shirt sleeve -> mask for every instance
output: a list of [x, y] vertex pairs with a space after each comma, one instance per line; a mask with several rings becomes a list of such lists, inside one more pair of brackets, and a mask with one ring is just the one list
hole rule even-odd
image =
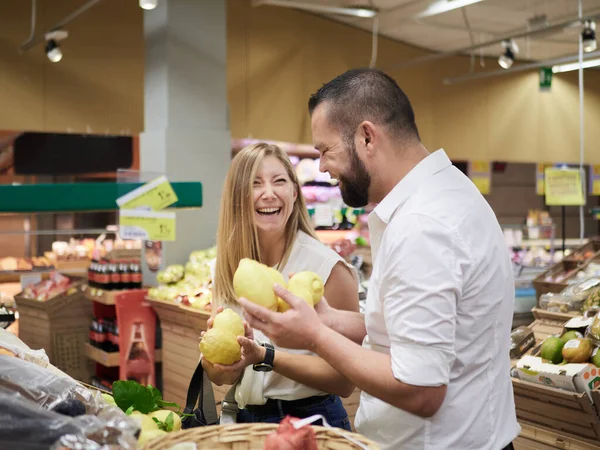
[[455, 337], [457, 302], [461, 292], [462, 278], [457, 253], [459, 249], [453, 231], [433, 218], [415, 214], [411, 214], [401, 218], [401, 223], [395, 224], [385, 246], [386, 257], [379, 260], [386, 263], [383, 269], [380, 288], [383, 299], [384, 320], [390, 339], [392, 371], [396, 379], [408, 384], [418, 386], [439, 386], [449, 384], [450, 370], [455, 359]]

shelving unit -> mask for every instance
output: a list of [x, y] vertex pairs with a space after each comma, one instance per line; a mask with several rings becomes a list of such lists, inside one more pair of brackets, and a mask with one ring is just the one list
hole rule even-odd
[[[102, 350], [95, 347], [88, 343], [85, 344], [87, 357], [92, 360], [106, 367], [119, 367], [119, 352], [106, 352]], [[158, 363], [162, 362], [162, 349], [155, 349], [155, 362]]]

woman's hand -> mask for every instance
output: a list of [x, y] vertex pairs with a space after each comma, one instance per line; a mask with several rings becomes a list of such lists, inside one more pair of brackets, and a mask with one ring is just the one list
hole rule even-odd
[[[258, 356], [252, 353], [254, 349], [250, 348], [250, 344], [254, 344], [254, 336], [253, 331], [246, 321], [243, 321], [245, 332], [245, 336], [238, 337], [238, 342], [242, 347], [242, 359], [232, 365], [227, 366], [218, 364], [213, 364], [202, 357], [202, 365], [212, 382], [218, 385], [226, 384], [231, 385], [238, 380], [246, 366], [255, 363], [250, 363]], [[207, 320], [207, 330], [213, 328], [214, 322], [214, 316]], [[220, 313], [225, 309], [220, 305], [216, 311], [215, 315]], [[246, 354], [242, 343], [243, 341], [247, 349]], [[206, 332], [202, 331], [201, 336], [202, 338]], [[264, 359], [264, 354], [261, 359], [256, 362], [259, 362]], [[259, 350], [264, 350], [262, 347], [258, 346]], [[249, 356], [246, 359], [245, 354]]]
[[[237, 340], [241, 347], [242, 358], [232, 365], [224, 365], [216, 364], [214, 365], [215, 369], [228, 373], [236, 372], [244, 370], [248, 366], [256, 364], [264, 360], [266, 353], [266, 349], [253, 340], [246, 337], [239, 336]], [[249, 327], [245, 323], [245, 327]]]

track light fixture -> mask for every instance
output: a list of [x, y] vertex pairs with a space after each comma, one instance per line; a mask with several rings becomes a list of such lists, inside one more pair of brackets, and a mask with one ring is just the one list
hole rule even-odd
[[142, 9], [147, 10], [152, 10], [156, 8], [157, 6], [158, 0], [139, 0], [139, 5]]
[[596, 37], [595, 33], [596, 25], [595, 21], [589, 20], [584, 21], [584, 29], [582, 32], [582, 36], [583, 50], [586, 52], [591, 52], [597, 50], [597, 44]]
[[58, 42], [67, 38], [69, 32], [61, 30], [56, 30], [46, 34], [45, 37], [46, 42], [45, 51], [48, 58], [51, 62], [55, 63], [59, 62], [63, 58], [63, 54], [58, 43]]
[[502, 46], [503, 46], [505, 50], [503, 54], [498, 58], [498, 62], [500, 66], [504, 69], [509, 69], [513, 65], [515, 58], [515, 53], [518, 53], [518, 47], [514, 40], [510, 39], [511, 40], [506, 40], [502, 42]]

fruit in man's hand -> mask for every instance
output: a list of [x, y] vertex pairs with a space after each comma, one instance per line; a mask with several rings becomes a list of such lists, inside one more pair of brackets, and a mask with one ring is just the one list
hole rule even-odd
[[277, 297], [273, 290], [273, 285], [272, 276], [267, 269], [268, 267], [256, 261], [244, 257], [240, 262], [233, 278], [233, 285], [235, 294], [239, 297], [243, 297], [250, 301], [273, 311], [276, 311], [278, 306]]
[[242, 319], [236, 312], [229, 308], [226, 308], [220, 313], [215, 316], [212, 329], [220, 329], [228, 332], [236, 336], [245, 336], [245, 331]]
[[[312, 306], [316, 305], [322, 298], [324, 291], [324, 285], [320, 276], [314, 272], [306, 271], [300, 272], [293, 275], [289, 281], [288, 286], [288, 290], [298, 296], [303, 298]], [[308, 295], [310, 296], [310, 301], [308, 301]], [[303, 291], [308, 291], [308, 294], [305, 292]]]
[[237, 337], [230, 332], [215, 328], [211, 328], [203, 336], [199, 346], [201, 352], [204, 358], [209, 362], [213, 364], [230, 365], [241, 359], [241, 347], [237, 341]]

